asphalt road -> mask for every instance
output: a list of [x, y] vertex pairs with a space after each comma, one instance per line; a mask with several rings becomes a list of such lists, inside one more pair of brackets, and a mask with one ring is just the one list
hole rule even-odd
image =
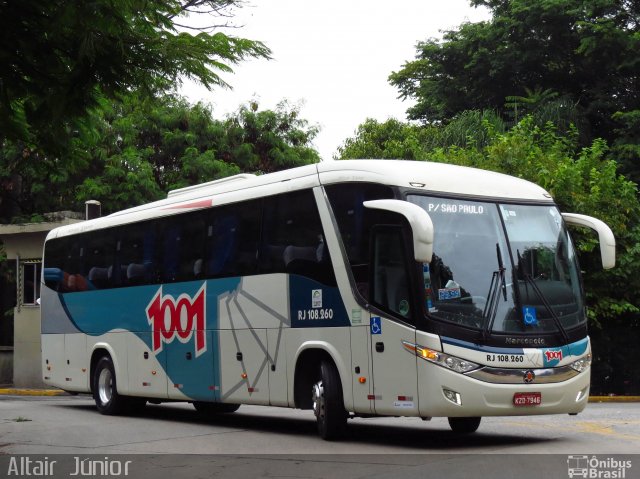
[[56, 457], [69, 462], [66, 473], [58, 477], [72, 477], [74, 458], [122, 458], [134, 454], [131, 467], [146, 471], [144, 477], [153, 470], [153, 477], [339, 477], [427, 477], [426, 472], [445, 473], [447, 477], [567, 477], [567, 458], [578, 456], [601, 459], [600, 469], [612, 466], [610, 458], [628, 454], [634, 467], [625, 468], [623, 479], [640, 476], [640, 403], [614, 403], [592, 404], [580, 415], [500, 418], [484, 418], [476, 434], [460, 436], [450, 432], [446, 419], [438, 418], [428, 422], [413, 418], [350, 419], [347, 437], [337, 442], [326, 442], [317, 437], [313, 414], [309, 411], [243, 405], [236, 413], [205, 418], [187, 404], [149, 405], [137, 416], [108, 417], [97, 414], [91, 398], [84, 396], [31, 397], [0, 396], [0, 476], [19, 476], [15, 457]]

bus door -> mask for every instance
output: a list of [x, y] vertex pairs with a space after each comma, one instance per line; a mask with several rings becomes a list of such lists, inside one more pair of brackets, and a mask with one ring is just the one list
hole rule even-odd
[[415, 344], [415, 329], [392, 320], [380, 316], [370, 315], [370, 328], [372, 351], [373, 375], [373, 396], [375, 413], [383, 415], [408, 416], [415, 416], [418, 411], [417, 367], [415, 354], [407, 350], [404, 344]]
[[378, 315], [375, 311], [370, 314], [369, 329], [373, 370], [375, 414], [403, 416], [415, 416], [418, 412], [417, 368], [415, 350], [411, 351], [411, 345], [415, 345], [416, 337], [415, 327], [411, 323], [413, 318], [411, 291], [408, 271], [409, 265], [402, 228], [398, 226], [376, 226], [373, 232], [370, 291], [371, 303], [383, 313]]

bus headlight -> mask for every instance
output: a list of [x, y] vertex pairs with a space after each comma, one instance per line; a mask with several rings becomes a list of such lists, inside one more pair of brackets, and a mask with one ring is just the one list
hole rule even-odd
[[480, 365], [468, 360], [463, 359], [437, 351], [404, 341], [402, 341], [404, 348], [410, 352], [425, 360], [459, 373], [466, 373], [480, 367]]
[[570, 364], [571, 369], [572, 368], [578, 372], [582, 372], [587, 369], [591, 365], [591, 361], [592, 359], [591, 354], [588, 354]]
[[452, 370], [461, 373], [465, 373], [477, 369], [479, 365], [473, 362], [452, 356], [446, 355], [442, 355], [445, 356], [444, 361], [444, 366]]

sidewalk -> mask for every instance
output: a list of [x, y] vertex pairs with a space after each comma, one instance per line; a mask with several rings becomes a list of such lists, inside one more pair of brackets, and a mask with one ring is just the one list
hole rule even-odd
[[619, 403], [624, 402], [640, 402], [640, 396], [589, 396], [589, 403], [615, 402]]

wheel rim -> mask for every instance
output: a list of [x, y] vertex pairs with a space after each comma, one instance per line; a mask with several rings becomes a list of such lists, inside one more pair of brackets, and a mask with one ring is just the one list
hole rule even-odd
[[98, 395], [102, 404], [108, 404], [111, 400], [113, 392], [112, 383], [112, 375], [110, 370], [106, 368], [101, 370], [98, 380]]
[[321, 381], [320, 381], [313, 385], [312, 394], [313, 410], [316, 417], [320, 418], [324, 416], [325, 402], [323, 385]]

